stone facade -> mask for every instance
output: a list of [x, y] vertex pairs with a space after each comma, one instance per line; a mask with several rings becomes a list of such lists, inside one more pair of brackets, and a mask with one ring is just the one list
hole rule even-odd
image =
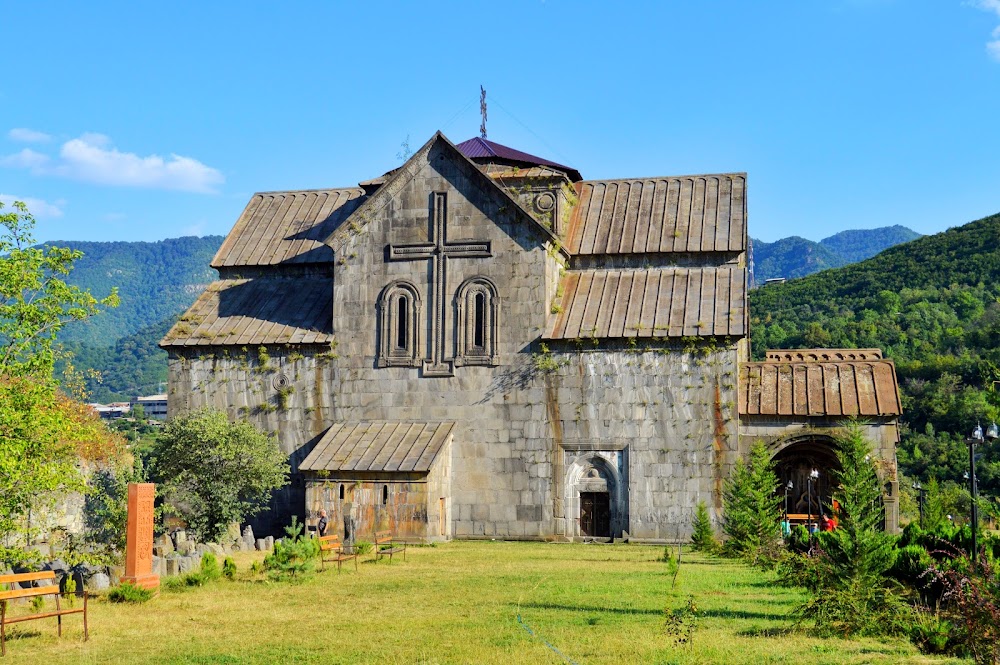
[[[291, 513], [311, 517], [325, 508], [340, 535], [368, 539], [375, 528], [388, 528], [401, 537], [429, 540], [448, 538], [573, 539], [586, 537], [670, 541], [687, 540], [696, 503], [704, 499], [716, 517], [721, 509], [721, 484], [750, 443], [740, 435], [737, 388], [741, 363], [747, 362], [744, 176], [705, 176], [632, 184], [632, 204], [591, 204], [599, 188], [607, 202], [612, 181], [572, 182], [575, 171], [542, 160], [534, 181], [517, 169], [514, 186], [502, 179], [523, 152], [472, 160], [438, 134], [398, 170], [353, 190], [256, 195], [215, 259], [221, 280], [161, 342], [170, 354], [170, 415], [209, 405], [275, 433], [294, 470], [292, 486], [274, 498], [264, 530], [276, 531]], [[332, 457], [303, 475], [298, 468], [336, 423], [455, 423], [450, 443], [425, 473], [403, 473], [371, 464], [391, 457], [395, 440], [359, 435], [347, 443], [365, 460], [363, 471]]]

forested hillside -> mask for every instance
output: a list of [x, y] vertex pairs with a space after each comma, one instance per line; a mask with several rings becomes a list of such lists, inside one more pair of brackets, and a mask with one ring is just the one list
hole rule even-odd
[[[135, 396], [155, 394], [166, 391], [167, 371], [167, 353], [158, 347], [158, 343], [174, 323], [179, 312], [170, 318], [119, 339], [111, 346], [99, 346], [78, 342], [69, 342], [63, 346], [74, 355], [72, 361], [76, 370], [95, 370], [101, 377], [84, 376], [86, 387], [92, 401], [104, 403], [115, 401], [125, 401]], [[60, 362], [59, 371], [65, 367]]]
[[[752, 352], [759, 359], [767, 348], [822, 347], [878, 347], [896, 362], [909, 430], [898, 453], [902, 469], [924, 480], [933, 477], [960, 482], [968, 466], [967, 449], [962, 439], [977, 425], [1000, 417], [1000, 352], [1000, 214], [890, 248], [866, 261], [753, 291], [750, 296]], [[982, 488], [1000, 497], [1000, 443], [986, 448], [978, 473]]]
[[875, 229], [849, 230], [843, 231], [820, 241], [820, 245], [838, 255], [847, 263], [853, 263], [870, 258], [890, 247], [917, 239], [922, 235], [900, 225]]
[[874, 229], [852, 230], [843, 231], [817, 242], [795, 236], [768, 243], [753, 239], [751, 246], [753, 254], [755, 279], [758, 286], [768, 279], [782, 277], [788, 279], [798, 278], [831, 268], [843, 266], [872, 257], [887, 248], [921, 237], [921, 235], [901, 225]]
[[51, 245], [69, 247], [83, 252], [68, 280], [73, 284], [89, 290], [97, 296], [104, 296], [114, 287], [118, 287], [121, 305], [87, 321], [67, 325], [61, 335], [62, 340], [86, 343], [93, 346], [110, 347], [120, 338], [175, 316], [186, 309], [203, 289], [216, 278], [216, 271], [208, 265], [224, 238], [220, 236], [174, 238], [156, 242], [104, 242], [54, 241]]

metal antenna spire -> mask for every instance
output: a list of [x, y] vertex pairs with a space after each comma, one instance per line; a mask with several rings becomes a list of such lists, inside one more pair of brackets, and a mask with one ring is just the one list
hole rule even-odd
[[481, 84], [480, 106], [481, 116], [482, 118], [480, 130], [481, 134], [481, 138], [486, 139], [487, 135], [486, 123], [487, 121], [487, 111], [486, 92], [483, 86]]

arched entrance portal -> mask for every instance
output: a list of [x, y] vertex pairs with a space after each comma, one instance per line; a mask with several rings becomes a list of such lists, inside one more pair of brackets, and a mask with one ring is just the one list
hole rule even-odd
[[617, 453], [590, 453], [576, 459], [569, 467], [567, 481], [569, 513], [575, 518], [575, 533], [567, 534], [573, 537], [608, 539], [620, 538], [625, 518], [624, 501], [621, 478], [615, 464]]
[[[804, 515], [809, 513], [811, 503], [813, 515], [831, 512], [832, 491], [835, 486], [831, 472], [841, 469], [835, 453], [833, 440], [825, 437], [812, 437], [787, 443], [773, 457], [777, 474], [780, 482], [779, 491], [784, 499], [787, 488], [787, 513], [795, 515]], [[811, 502], [809, 476], [813, 470], [818, 471], [819, 477], [811, 483]], [[782, 510], [786, 510], [786, 504], [783, 499]], [[789, 480], [793, 484], [788, 488]]]

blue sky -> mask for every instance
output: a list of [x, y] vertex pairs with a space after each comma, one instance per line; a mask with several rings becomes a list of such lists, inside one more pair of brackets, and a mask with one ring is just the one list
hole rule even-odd
[[588, 179], [734, 171], [749, 172], [750, 235], [769, 241], [794, 234], [817, 240], [841, 230], [900, 224], [928, 234], [1000, 211], [1000, 0], [821, 0], [626, 3], [545, 1], [526, 2], [382, 3], [5, 3], [0, 98], [0, 200], [26, 199], [36, 214], [38, 240], [146, 240], [228, 232], [253, 191], [351, 186], [397, 166], [401, 142], [417, 148], [438, 128], [456, 143], [479, 133], [478, 85], [488, 89], [489, 139], [573, 166]]

